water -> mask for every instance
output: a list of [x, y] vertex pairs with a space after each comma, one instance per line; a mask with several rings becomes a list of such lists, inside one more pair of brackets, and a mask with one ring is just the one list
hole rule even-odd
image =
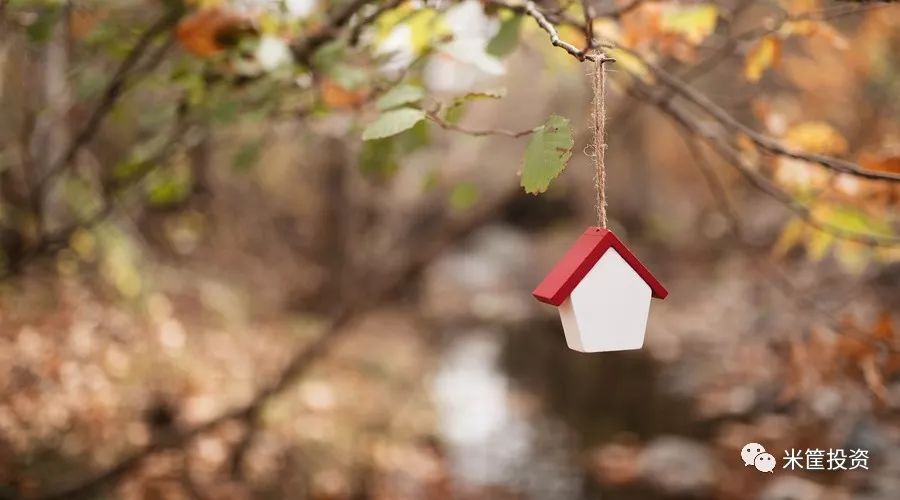
[[487, 490], [513, 493], [525, 498], [578, 500], [583, 497], [584, 471], [572, 460], [575, 455], [572, 442], [562, 424], [546, 417], [529, 415], [515, 406], [516, 390], [500, 366], [503, 344], [501, 336], [487, 331], [470, 331], [457, 336], [445, 353], [434, 380], [433, 389], [438, 409], [440, 430], [447, 449], [453, 475], [462, 490]]

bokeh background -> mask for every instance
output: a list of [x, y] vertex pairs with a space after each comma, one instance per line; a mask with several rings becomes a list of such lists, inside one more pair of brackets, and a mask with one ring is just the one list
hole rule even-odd
[[[841, 158], [870, 173], [900, 174], [900, 6], [874, 2], [778, 1], [662, 1], [530, 2], [575, 48], [586, 46], [585, 21], [597, 39], [620, 44], [609, 67], [608, 177], [611, 226], [671, 291], [666, 301], [653, 301], [645, 345], [640, 351], [586, 355], [567, 350], [556, 310], [532, 299], [530, 291], [586, 226], [595, 224], [590, 129], [591, 67], [552, 44], [521, 2], [478, 2], [0, 0], [0, 227], [3, 277], [0, 283], [0, 498], [231, 499], [896, 499], [900, 494], [900, 271], [897, 232], [898, 183], [843, 173], [802, 157], [802, 153]], [[575, 146], [567, 168], [539, 195], [525, 194], [519, 176], [529, 139], [502, 133], [539, 127], [551, 113], [569, 118]], [[687, 103], [650, 68], [673, 73], [748, 127], [801, 153], [801, 158], [775, 154]], [[789, 471], [779, 468], [786, 449], [863, 449], [869, 451], [868, 471]], [[401, 103], [430, 115], [387, 140], [363, 141], [360, 134], [389, 107], [378, 100], [400, 84], [410, 91]], [[780, 462], [773, 475], [744, 466], [738, 452], [746, 442], [761, 442]], [[733, 155], [723, 159], [702, 135], [719, 130]], [[665, 109], [679, 105], [695, 128], [680, 126]]]

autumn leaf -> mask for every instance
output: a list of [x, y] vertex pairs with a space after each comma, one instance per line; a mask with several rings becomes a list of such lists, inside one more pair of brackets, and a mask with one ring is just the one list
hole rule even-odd
[[781, 40], [775, 36], [767, 36], [758, 41], [750, 50], [746, 57], [744, 65], [744, 77], [749, 81], [754, 82], [758, 81], [766, 70], [777, 65], [780, 57]]
[[178, 25], [176, 31], [177, 38], [187, 51], [199, 57], [210, 57], [237, 43], [242, 34], [253, 32], [253, 27], [248, 18], [233, 12], [217, 7], [211, 7], [198, 10], [184, 18]]
[[864, 379], [867, 385], [880, 402], [885, 402], [888, 396], [886, 387], [884, 382], [884, 378], [876, 363], [874, 355], [869, 355], [860, 362], [860, 368], [862, 371]]
[[900, 173], [900, 155], [876, 155], [868, 153], [860, 154], [859, 163], [866, 169], [875, 171], [893, 173]]
[[329, 78], [324, 78], [320, 87], [320, 95], [323, 102], [330, 108], [339, 109], [355, 107], [365, 101], [367, 94], [367, 90], [363, 88], [353, 89], [347, 89], [335, 81]]
[[836, 349], [838, 354], [843, 358], [856, 363], [862, 363], [866, 358], [871, 356], [874, 352], [872, 346], [864, 340], [854, 335], [855, 329], [847, 333], [839, 336], [836, 341]]
[[673, 4], [664, 11], [660, 20], [660, 26], [663, 32], [680, 35], [693, 44], [699, 44], [715, 30], [718, 16], [718, 7], [713, 4], [677, 5]]
[[840, 155], [847, 152], [848, 144], [845, 138], [829, 124], [821, 121], [811, 121], [797, 124], [788, 129], [784, 137], [785, 142], [792, 147], [810, 153], [833, 155]]
[[874, 338], [883, 341], [888, 342], [892, 340], [894, 336], [892, 318], [889, 312], [886, 311], [881, 313], [873, 329], [872, 334]]

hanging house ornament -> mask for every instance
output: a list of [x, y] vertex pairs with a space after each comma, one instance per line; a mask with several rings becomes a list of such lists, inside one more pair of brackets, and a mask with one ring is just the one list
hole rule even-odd
[[619, 239], [613, 232], [607, 229], [605, 153], [606, 78], [604, 64], [613, 60], [600, 53], [596, 60], [593, 82], [594, 95], [592, 115], [593, 123], [593, 154], [595, 169], [596, 204], [598, 227], [589, 227], [534, 290], [532, 295], [540, 301], [558, 307], [568, 347], [581, 352], [600, 352], [638, 349], [643, 346], [651, 298], [663, 299], [669, 294], [666, 289]]
[[619, 239], [611, 230], [596, 227], [587, 229], [537, 287], [533, 290], [533, 296], [542, 302], [556, 306], [559, 311], [567, 343], [571, 349], [582, 352], [595, 352], [640, 349], [643, 344], [651, 297], [663, 299], [669, 294], [666, 289]]

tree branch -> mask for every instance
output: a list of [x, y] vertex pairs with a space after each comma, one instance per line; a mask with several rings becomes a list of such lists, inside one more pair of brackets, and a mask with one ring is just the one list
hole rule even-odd
[[428, 119], [444, 129], [454, 131], [473, 136], [484, 136], [499, 135], [514, 138], [518, 138], [532, 134], [537, 131], [537, 127], [531, 129], [519, 131], [513, 131], [502, 129], [472, 129], [456, 124], [448, 122], [442, 119], [434, 112], [427, 112], [426, 116]]
[[632, 93], [639, 100], [652, 104], [662, 112], [672, 118], [674, 122], [694, 136], [701, 138], [728, 163], [736, 168], [750, 184], [779, 202], [810, 226], [844, 240], [852, 241], [869, 246], [900, 246], [900, 237], [876, 235], [845, 230], [820, 220], [812, 214], [808, 207], [783, 191], [769, 179], [763, 176], [742, 156], [740, 152], [723, 137], [698, 123], [691, 116], [668, 101], [654, 97], [645, 84], [640, 83], [630, 88]]
[[304, 65], [308, 65], [311, 58], [317, 49], [326, 43], [336, 38], [335, 33], [348, 24], [355, 14], [357, 14], [364, 6], [373, 0], [350, 0], [343, 6], [330, 16], [329, 20], [318, 30], [304, 38], [297, 40], [291, 44], [291, 50], [295, 61]]
[[[78, 133], [60, 158], [38, 180], [34, 188], [37, 199], [41, 199], [49, 184], [55, 176], [62, 172], [75, 158], [82, 147], [92, 140], [99, 130], [101, 124], [116, 102], [126, 89], [126, 84], [131, 72], [138, 64], [155, 39], [175, 25], [184, 12], [179, 6], [170, 10], [140, 35], [137, 41], [123, 60], [106, 85], [101, 98], [91, 113], [85, 124]], [[161, 61], [163, 57], [155, 57], [153, 67]], [[146, 66], [145, 72], [153, 68]]]
[[353, 27], [350, 34], [349, 39], [351, 45], [356, 45], [361, 35], [363, 29], [377, 20], [382, 15], [388, 11], [397, 7], [406, 0], [390, 0], [384, 2], [368, 14], [360, 19]]
[[599, 13], [594, 17], [608, 17], [618, 19], [639, 7], [644, 3], [644, 0], [632, 0], [625, 4], [612, 8], [604, 12]]
[[[323, 334], [298, 350], [277, 378], [269, 384], [260, 388], [249, 402], [197, 426], [175, 433], [167, 439], [153, 442], [133, 453], [112, 467], [79, 484], [39, 497], [40, 500], [73, 500], [87, 497], [109, 485], [114, 484], [141, 465], [148, 457], [165, 450], [183, 447], [196, 437], [212, 430], [227, 421], [256, 419], [266, 404], [290, 387], [311, 368], [316, 360], [328, 354], [332, 346], [348, 332], [347, 327], [361, 317], [379, 306], [393, 295], [403, 290], [420, 275], [423, 270], [449, 247], [495, 216], [521, 193], [517, 185], [508, 188], [491, 201], [473, 209], [465, 218], [449, 222], [435, 238], [425, 238], [429, 243], [424, 245], [410, 258], [369, 273], [372, 276], [360, 278], [359, 283], [376, 283], [364, 293], [357, 293], [354, 300], [348, 301], [333, 314]], [[392, 267], [400, 267], [395, 272]]]
[[736, 132], [746, 135], [757, 147], [774, 155], [815, 163], [835, 171], [869, 179], [896, 182], [900, 182], [900, 173], [882, 172], [865, 169], [852, 162], [830, 156], [800, 151], [786, 146], [776, 139], [755, 130], [739, 121], [710, 99], [667, 71], [642, 57], [637, 52], [619, 46], [619, 49], [635, 57], [653, 72], [670, 89], [704, 111], [724, 126]]
[[523, 8], [525, 13], [534, 19], [541, 28], [549, 34], [552, 45], [563, 49], [580, 61], [588, 60], [595, 61], [601, 58], [605, 58], [605, 56], [592, 53], [588, 51], [579, 49], [573, 45], [561, 39], [555, 27], [537, 7], [533, 1], [527, 1]]
[[[737, 132], [747, 135], [758, 148], [771, 154], [814, 163], [835, 171], [869, 179], [893, 182], [900, 182], [900, 173], [882, 172], [865, 169], [852, 162], [830, 156], [812, 153], [806, 153], [786, 146], [774, 138], [758, 132], [737, 120], [726, 111], [704, 95], [662, 68], [648, 61], [636, 52], [624, 47], [616, 46], [620, 50], [636, 58], [652, 71], [669, 88], [709, 114], [723, 125]], [[491, 4], [518, 12], [523, 12], [534, 18], [538, 23], [551, 37], [553, 45], [561, 47], [578, 60], [596, 60], [596, 57], [560, 40], [555, 27], [533, 2], [529, 1], [522, 8], [502, 1], [494, 0]], [[589, 29], [582, 24], [573, 23], [587, 34]], [[570, 20], [566, 24], [573, 24]]]
[[[116, 207], [110, 202], [104, 199], [101, 206], [92, 214], [85, 219], [62, 228], [50, 234], [44, 234], [36, 244], [20, 258], [19, 265], [15, 268], [0, 269], [0, 281], [15, 275], [23, 269], [24, 265], [48, 253], [58, 250], [68, 243], [72, 235], [80, 229], [91, 228], [109, 217]], [[143, 179], [157, 166], [168, 158], [174, 152], [176, 147], [183, 138], [189, 127], [189, 125], [180, 114], [167, 139], [156, 152], [141, 161], [133, 175], [119, 183], [116, 187], [121, 188], [125, 185], [132, 185]]]

